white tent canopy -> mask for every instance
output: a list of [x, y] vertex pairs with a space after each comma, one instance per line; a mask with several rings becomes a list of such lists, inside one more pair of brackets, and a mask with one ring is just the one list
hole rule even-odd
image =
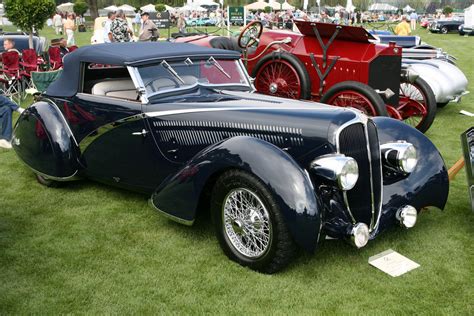
[[209, 6], [219, 6], [219, 3], [217, 3], [212, 0], [195, 0], [194, 3], [195, 4], [197, 4], [199, 6], [204, 6], [202, 5]]
[[269, 3], [262, 0], [258, 0], [258, 1], [251, 3], [244, 7], [248, 10], [263, 10], [267, 7], [271, 7], [274, 10], [279, 10], [280, 8], [280, 4], [276, 2]]
[[390, 5], [386, 3], [375, 3], [370, 6], [368, 10], [371, 11], [397, 11], [398, 9], [397, 7]]
[[118, 10], [120, 10], [124, 11], [125, 14], [134, 14], [135, 12], [135, 7], [132, 6], [127, 4], [124, 4], [120, 6], [119, 5]]
[[153, 4], [150, 4], [140, 7], [140, 10], [144, 12], [156, 12], [155, 7], [155, 5]]
[[282, 9], [285, 10], [294, 10], [295, 8], [295, 7], [291, 5], [285, 0], [285, 1], [282, 5]]
[[118, 7], [114, 5], [110, 5], [112, 6], [109, 6], [103, 9], [103, 10], [108, 11], [117, 11], [118, 9]]
[[403, 9], [404, 12], [411, 12], [416, 10], [409, 5], [406, 5]]
[[60, 5], [59, 5], [56, 7], [58, 11], [65, 12], [73, 12], [73, 8], [74, 4], [70, 2], [66, 2], [68, 3], [63, 3]]
[[189, 11], [199, 11], [203, 12], [208, 10], [200, 6], [193, 4], [188, 4], [184, 6], [176, 9], [180, 12]]

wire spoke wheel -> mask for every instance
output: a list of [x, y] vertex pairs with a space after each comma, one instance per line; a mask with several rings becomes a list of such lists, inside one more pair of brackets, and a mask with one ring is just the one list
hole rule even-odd
[[301, 82], [297, 70], [287, 61], [282, 59], [267, 62], [263, 67], [261, 67], [257, 73], [255, 84], [257, 90], [261, 93], [276, 96], [294, 99], [301, 99]]
[[240, 254], [250, 258], [258, 258], [264, 255], [270, 246], [272, 237], [272, 230], [270, 216], [264, 204], [256, 194], [244, 188], [238, 188], [229, 192], [224, 200], [222, 212], [224, 227], [224, 231], [231, 243]]
[[424, 127], [429, 123], [428, 128], [435, 116], [430, 114], [429, 101], [427, 93], [418, 83], [418, 79], [414, 83], [404, 82], [400, 84], [400, 92], [399, 105], [397, 109], [401, 116], [404, 122], [420, 130], [425, 131]]
[[377, 112], [375, 108], [368, 98], [364, 95], [356, 91], [350, 90], [343, 90], [333, 95], [327, 102], [328, 104], [340, 107], [350, 107], [355, 108], [370, 116], [376, 116]]

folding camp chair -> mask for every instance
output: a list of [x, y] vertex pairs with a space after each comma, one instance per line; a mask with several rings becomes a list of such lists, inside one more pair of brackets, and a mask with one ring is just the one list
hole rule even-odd
[[37, 72], [31, 72], [31, 78], [32, 88], [26, 90], [27, 93], [33, 95], [46, 91], [50, 84], [58, 78], [62, 72], [62, 68], [58, 70], [53, 71]]
[[23, 68], [24, 83], [24, 87], [25, 89], [29, 89], [33, 87], [32, 85], [31, 78], [31, 72], [40, 70], [39, 69], [38, 61], [38, 57], [35, 49], [26, 49], [22, 51], [22, 60], [20, 64]]
[[51, 70], [55, 70], [60, 69], [63, 65], [60, 49], [59, 47], [52, 46], [48, 48], [49, 60], [51, 66]]
[[0, 70], [0, 82], [2, 85], [2, 90], [5, 96], [9, 97], [13, 101], [19, 104], [22, 98], [22, 78], [23, 72], [20, 71], [20, 58], [18, 52], [3, 52], [2, 55], [2, 67]]

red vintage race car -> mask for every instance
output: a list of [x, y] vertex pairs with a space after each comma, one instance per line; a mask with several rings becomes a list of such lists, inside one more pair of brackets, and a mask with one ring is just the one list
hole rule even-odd
[[257, 91], [261, 93], [295, 99], [306, 99], [343, 107], [348, 106], [356, 108], [371, 116], [388, 115], [403, 120], [423, 132], [431, 126], [436, 113], [436, 102], [434, 94], [428, 84], [408, 68], [401, 66], [401, 48], [392, 43], [388, 45], [373, 43], [373, 36], [363, 28], [296, 20], [295, 23], [301, 33], [282, 30], [263, 30], [262, 24], [255, 20], [243, 29], [238, 38], [201, 34], [176, 38], [176, 42], [187, 42], [209, 47], [236, 50], [241, 52], [249, 73], [254, 78]]

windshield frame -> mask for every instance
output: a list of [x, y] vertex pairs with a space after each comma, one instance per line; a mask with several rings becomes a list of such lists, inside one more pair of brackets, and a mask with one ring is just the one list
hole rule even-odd
[[[163, 62], [169, 63], [171, 64], [177, 61], [186, 61], [189, 57], [185, 59], [176, 59], [172, 58], [168, 59], [163, 59], [152, 64], [149, 64], [137, 66], [128, 66], [129, 71], [138, 91], [140, 91], [147, 104], [149, 99], [159, 96], [162, 96], [174, 94], [179, 94], [185, 91], [190, 91], [194, 90], [200, 86], [211, 89], [226, 90], [229, 88], [233, 88], [242, 91], [254, 92], [255, 88], [253, 82], [249, 76], [245, 67], [240, 59], [232, 59], [237, 65], [246, 83], [229, 83], [215, 84], [217, 83], [208, 84], [196, 81], [196, 83], [175, 88], [165, 89], [152, 93], [148, 93], [145, 86], [143, 78], [141, 76], [139, 68], [142, 66], [159, 65]], [[230, 60], [227, 58], [220, 58], [220, 56], [201, 56], [193, 58], [193, 60], [205, 61], [211, 58], [217, 60]]]

